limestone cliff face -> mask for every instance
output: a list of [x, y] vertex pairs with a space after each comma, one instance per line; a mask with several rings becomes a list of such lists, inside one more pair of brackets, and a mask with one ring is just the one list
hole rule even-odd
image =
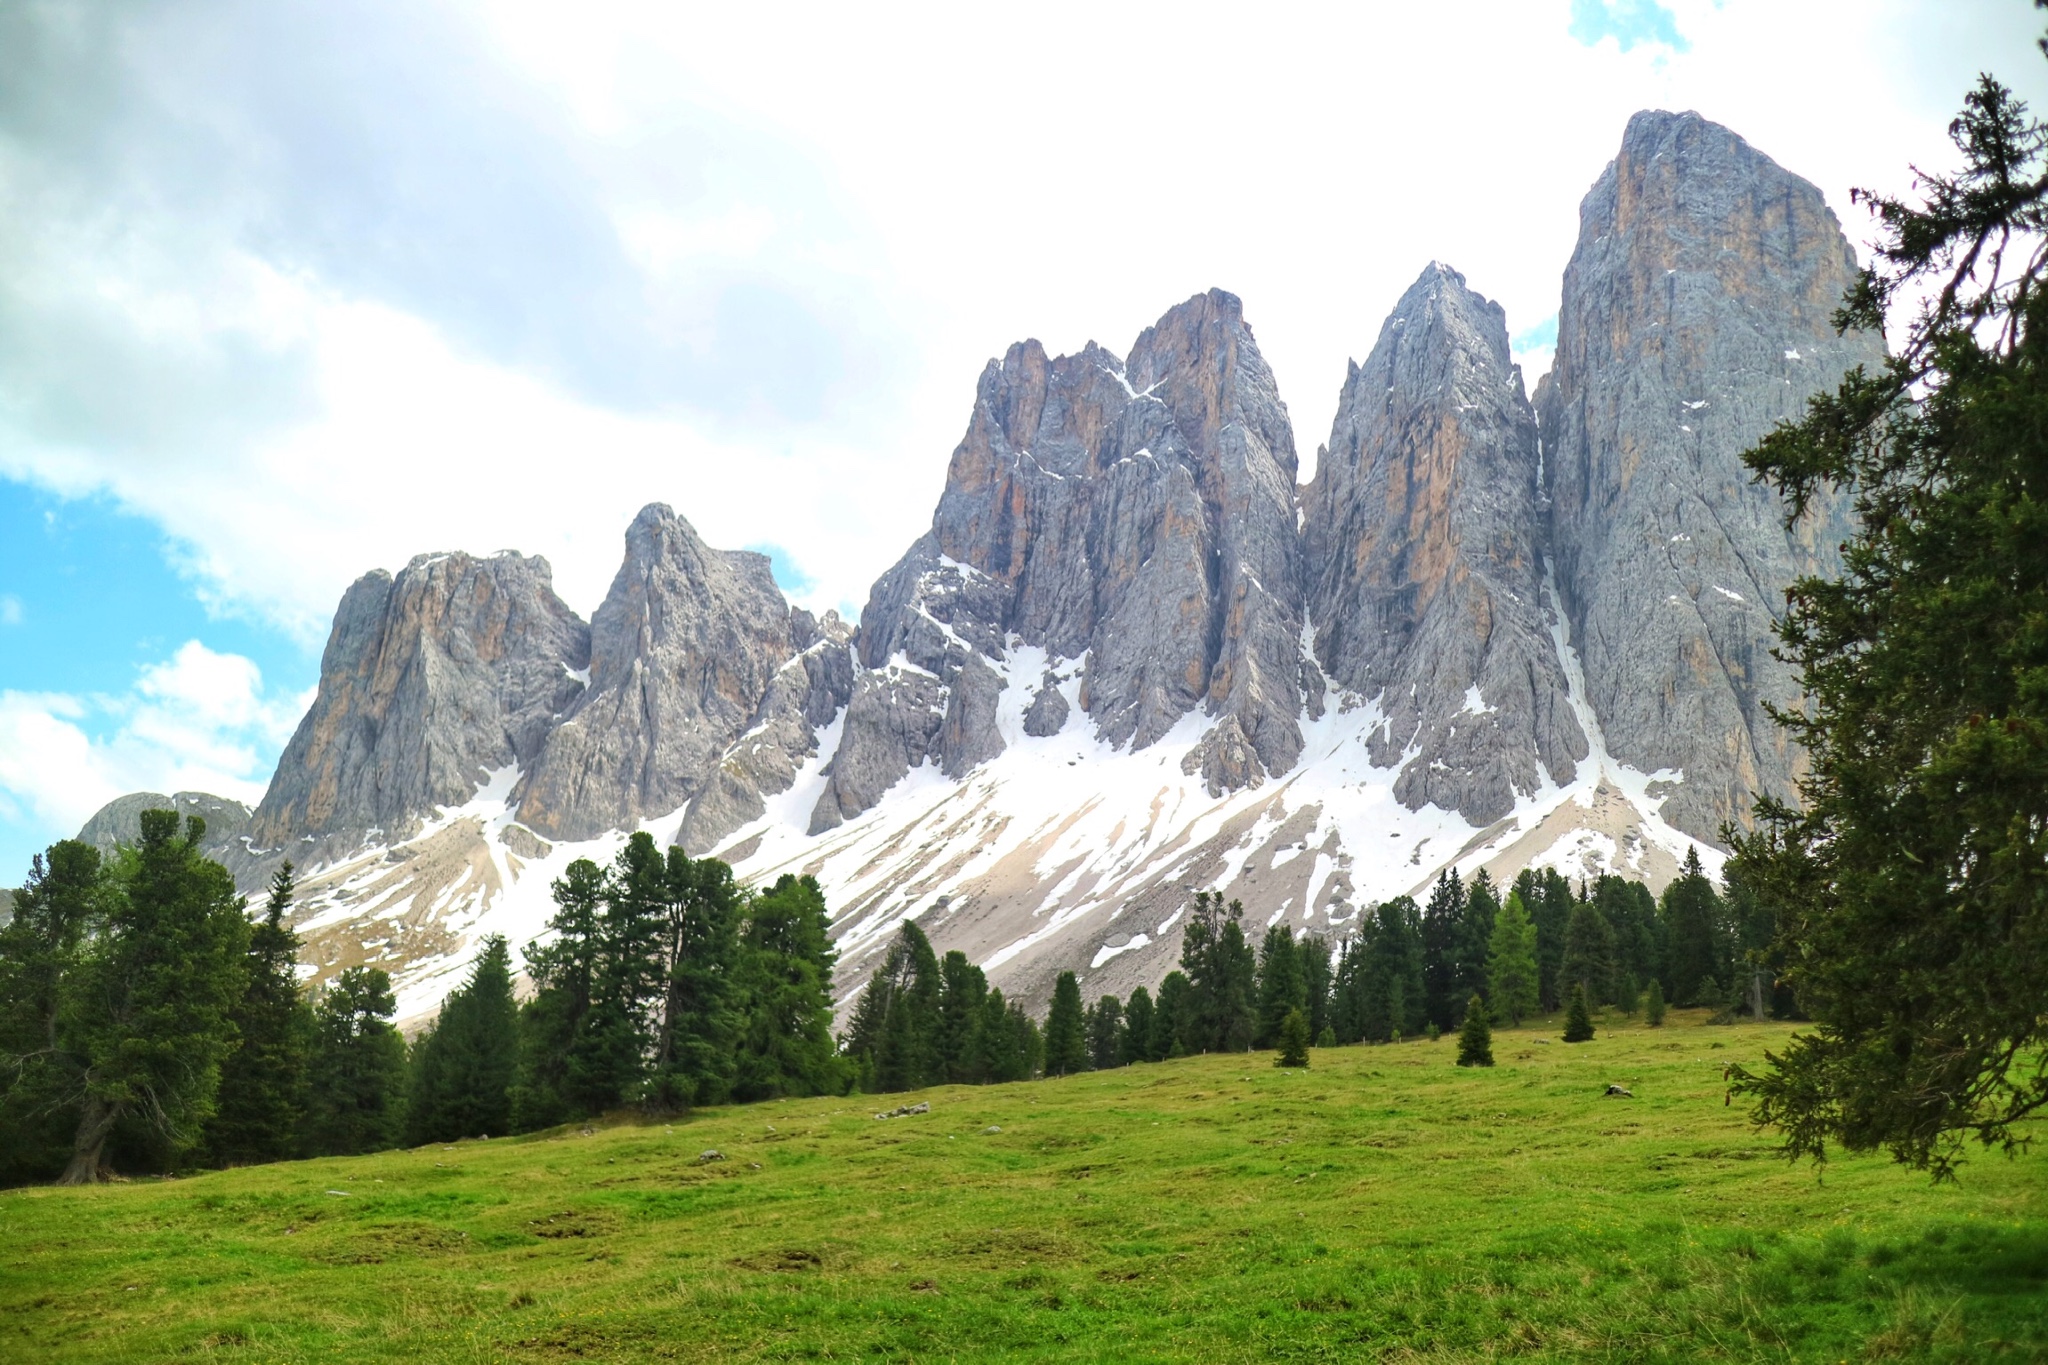
[[[1197, 707], [1213, 719], [1208, 740], [1192, 758], [1214, 790], [1241, 787], [1292, 766], [1301, 746], [1300, 551], [1294, 507], [1295, 449], [1286, 410], [1235, 296], [1214, 290], [1178, 305], [1137, 339], [1127, 361], [1092, 343], [1077, 354], [1050, 359], [1036, 341], [1021, 342], [983, 372], [967, 434], [953, 454], [931, 530], [876, 584], [862, 618], [858, 651], [865, 667], [812, 829], [822, 831], [867, 808], [910, 767], [929, 758], [954, 775], [1002, 751], [994, 720], [999, 664], [1013, 643], [1044, 649], [1053, 660], [1086, 658], [1080, 702], [1099, 734], [1116, 745], [1149, 746]], [[1031, 733], [1054, 733], [1065, 720], [1066, 702], [1037, 682]]]
[[591, 625], [589, 686], [560, 720], [516, 794], [521, 823], [550, 838], [580, 839], [680, 810], [712, 780], [729, 748], [754, 726], [763, 701], [798, 652], [791, 610], [776, 587], [766, 557], [752, 552], [713, 550], [670, 508], [657, 504], [643, 509], [626, 533], [626, 557]]
[[1448, 267], [1432, 264], [1398, 302], [1364, 365], [1350, 367], [1331, 437], [1304, 498], [1309, 610], [1321, 664], [1332, 680], [1380, 704], [1387, 721], [1369, 740], [1375, 765], [1400, 768], [1394, 795], [1411, 810], [1433, 803], [1483, 826], [1500, 818], [1547, 776], [1562, 787], [1588, 752], [1543, 609], [1536, 420], [1509, 354], [1505, 315]]
[[1584, 664], [1588, 692], [1615, 757], [1644, 771], [1683, 770], [1684, 781], [1664, 808], [1668, 819], [1694, 836], [1714, 840], [1724, 820], [1746, 821], [1757, 794], [1791, 797], [1796, 757], [1762, 706], [1795, 700], [1793, 675], [1770, 655], [1772, 620], [1783, 613], [1785, 586], [1810, 564], [1830, 564], [1845, 529], [1840, 503], [1823, 508], [1795, 535], [1783, 530], [1779, 499], [1751, 482], [1738, 456], [1781, 419], [1799, 416], [1806, 398], [1883, 355], [1879, 337], [1835, 334], [1830, 320], [1856, 270], [1853, 252], [1819, 192], [1726, 129], [1690, 113], [1643, 112], [1630, 120], [1619, 153], [1582, 202], [1580, 240], [1565, 274], [1555, 365], [1538, 392], [1557, 584]]
[[490, 772], [535, 761], [555, 719], [584, 689], [577, 676], [590, 663], [590, 630], [554, 593], [546, 560], [509, 553], [483, 559], [457, 553], [415, 557], [396, 577], [377, 570], [358, 580], [342, 598], [324, 655], [316, 699], [291, 740], [247, 830], [256, 846], [269, 849], [327, 837], [405, 839], [438, 807], [459, 806], [471, 798]]

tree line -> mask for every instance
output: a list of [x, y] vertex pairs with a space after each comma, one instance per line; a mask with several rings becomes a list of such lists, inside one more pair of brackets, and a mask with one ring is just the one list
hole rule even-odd
[[957, 952], [938, 958], [916, 924], [905, 922], [860, 999], [844, 1046], [861, 1088], [880, 1091], [1069, 1074], [1210, 1052], [1286, 1049], [1291, 1019], [1318, 1046], [1390, 1041], [1459, 1030], [1474, 999], [1483, 1004], [1491, 1022], [1515, 1023], [1572, 1006], [1649, 1007], [1659, 1020], [1665, 1003], [1795, 1017], [1797, 1003], [1775, 981], [1770, 916], [1740, 885], [1718, 888], [1693, 852], [1660, 898], [1641, 884], [1608, 874], [1576, 887], [1554, 869], [1524, 870], [1503, 897], [1484, 869], [1465, 882], [1454, 869], [1441, 874], [1425, 906], [1400, 896], [1361, 913], [1340, 942], [1274, 924], [1253, 944], [1239, 903], [1207, 889], [1192, 893], [1179, 966], [1153, 991], [1145, 987], [1085, 1004], [1074, 972], [1059, 974], [1042, 1030]]
[[92, 1182], [111, 1170], [242, 1164], [528, 1131], [628, 1107], [673, 1114], [694, 1105], [844, 1091], [852, 1073], [831, 1036], [833, 961], [823, 895], [814, 879], [785, 876], [764, 892], [739, 887], [726, 863], [658, 849], [649, 835], [635, 834], [608, 868], [580, 859], [553, 886], [552, 933], [525, 952], [532, 998], [517, 1002], [509, 945], [490, 936], [432, 1024], [409, 1045], [391, 1022], [397, 1006], [387, 972], [351, 965], [318, 990], [302, 990], [298, 938], [288, 924], [295, 888], [291, 864], [281, 867], [253, 924], [227, 870], [203, 856], [204, 821], [148, 810], [137, 843], [112, 854], [68, 840], [37, 856], [0, 937], [0, 1181]]
[[1442, 874], [1424, 907], [1400, 896], [1359, 915], [1341, 943], [1276, 924], [1253, 944], [1239, 903], [1205, 889], [1192, 893], [1179, 964], [1157, 987], [1084, 1005], [1074, 973], [1060, 974], [1042, 1025], [956, 950], [940, 957], [915, 923], [904, 922], [853, 1007], [842, 1038], [831, 1034], [834, 961], [824, 899], [815, 879], [785, 876], [765, 891], [740, 887], [727, 864], [633, 836], [607, 867], [579, 859], [554, 884], [549, 932], [523, 952], [531, 998], [517, 1000], [511, 945], [489, 936], [432, 1023], [409, 1044], [391, 1023], [398, 1004], [384, 970], [350, 965], [317, 990], [302, 989], [291, 865], [280, 868], [253, 923], [226, 870], [202, 855], [203, 821], [145, 811], [139, 841], [110, 855], [70, 840], [37, 857], [0, 943], [0, 1180], [93, 1181], [108, 1169], [239, 1164], [527, 1132], [630, 1108], [657, 1114], [731, 1101], [1023, 1080], [1203, 1053], [1388, 1041], [1459, 1028], [1474, 998], [1499, 1022], [1559, 1008], [1572, 993], [1632, 1010], [1644, 982], [1659, 1001], [1727, 1005], [1758, 979], [1771, 928], [1737, 887], [1724, 896], [1692, 857], [1662, 898], [1613, 875], [1574, 888], [1555, 871], [1524, 871], [1503, 900], [1487, 875]]

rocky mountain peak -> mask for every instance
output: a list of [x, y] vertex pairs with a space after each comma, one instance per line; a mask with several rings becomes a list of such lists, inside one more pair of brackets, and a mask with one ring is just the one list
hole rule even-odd
[[323, 655], [317, 698], [281, 757], [277, 773], [250, 821], [249, 833], [256, 846], [273, 848], [313, 840], [358, 841], [375, 831], [391, 839], [408, 837], [436, 808], [463, 805], [493, 773], [530, 764], [541, 750], [554, 719], [580, 692], [591, 649], [589, 628], [554, 594], [548, 561], [509, 552], [485, 558], [449, 553], [414, 557], [395, 577], [379, 569], [363, 576], [343, 596]]
[[1542, 607], [1542, 528], [1537, 512], [1537, 426], [1517, 369], [1510, 360], [1504, 310], [1472, 290], [1457, 271], [1433, 262], [1399, 300], [1364, 365], [1351, 364], [1330, 439], [1304, 498], [1310, 611], [1321, 665], [1335, 682], [1379, 704], [1385, 720], [1367, 740], [1376, 766], [1400, 769], [1394, 793], [1411, 810], [1432, 803], [1482, 825], [1499, 819], [1547, 776], [1563, 786], [1587, 751]]
[[641, 511], [626, 531], [624, 560], [591, 624], [589, 685], [562, 717], [516, 793], [521, 823], [550, 838], [582, 838], [681, 810], [704, 785], [725, 750], [751, 726], [761, 700], [784, 665], [796, 654], [790, 609], [775, 584], [765, 555], [709, 548], [689, 523], [664, 504], [651, 504]]
[[1579, 241], [1565, 275], [1555, 363], [1539, 392], [1556, 582], [1583, 658], [1588, 694], [1616, 758], [1643, 771], [1684, 777], [1665, 807], [1669, 820], [1700, 839], [1716, 840], [1723, 821], [1744, 822], [1757, 795], [1793, 796], [1798, 757], [1763, 707], [1796, 700], [1795, 678], [1769, 652], [1786, 585], [1806, 567], [1831, 563], [1845, 526], [1842, 503], [1823, 504], [1797, 532], [1787, 534], [1776, 494], [1751, 482], [1739, 454], [1853, 366], [1882, 360], [1881, 337], [1835, 334], [1830, 317], [1855, 276], [1855, 255], [1819, 191], [1726, 129], [1695, 114], [1648, 111], [1630, 119], [1620, 151], [1583, 200]]

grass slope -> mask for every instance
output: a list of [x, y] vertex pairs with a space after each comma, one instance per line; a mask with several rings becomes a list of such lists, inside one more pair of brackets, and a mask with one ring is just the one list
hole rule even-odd
[[[701, 1113], [683, 1124], [604, 1128], [83, 1190], [32, 1189], [0, 1194], [0, 1359], [45, 1361], [950, 1360], [1592, 1359], [1631, 1360], [2048, 1359], [2048, 1188], [2041, 1155], [1975, 1160], [1949, 1188], [1876, 1159], [1837, 1160], [1823, 1175], [1782, 1164], [1723, 1097], [1722, 1067], [1783, 1039], [1784, 1027], [1710, 1027], [1680, 1013], [1662, 1031], [1627, 1025], [1576, 1047], [1541, 1029], [1497, 1033], [1495, 1070], [1455, 1069], [1454, 1040], [1315, 1051], [1308, 1073], [1276, 1070], [1270, 1053], [1193, 1059], [1048, 1082], [926, 1091], [930, 1114], [877, 1122], [875, 1097], [784, 1102]], [[1631, 1086], [1635, 1100], [1601, 1098], [1609, 1081]]]

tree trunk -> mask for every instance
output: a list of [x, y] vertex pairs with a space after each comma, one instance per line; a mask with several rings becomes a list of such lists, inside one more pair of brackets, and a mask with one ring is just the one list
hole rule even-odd
[[120, 1107], [88, 1095], [83, 1104], [78, 1128], [75, 1135], [73, 1154], [56, 1184], [68, 1186], [96, 1183], [102, 1178], [101, 1159], [105, 1141], [120, 1117]]
[[1761, 966], [1753, 966], [1750, 987], [1751, 1006], [1753, 1018], [1759, 1023], [1765, 1019], [1765, 1011], [1763, 987], [1763, 972]]

